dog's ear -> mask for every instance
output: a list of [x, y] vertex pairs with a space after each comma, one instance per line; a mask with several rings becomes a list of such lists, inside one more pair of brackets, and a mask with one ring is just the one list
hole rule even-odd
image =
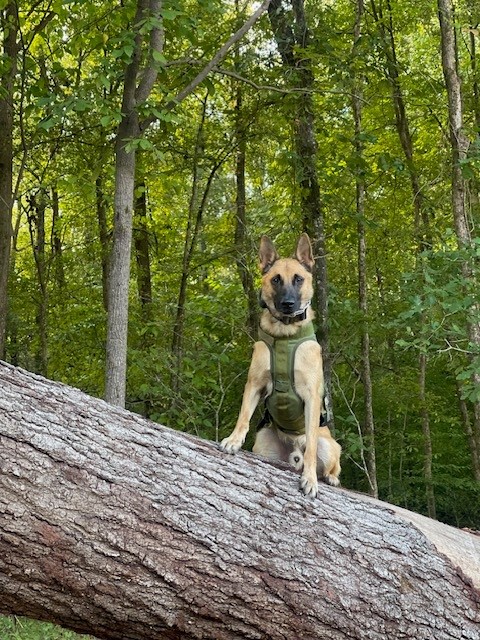
[[298, 241], [295, 254], [295, 258], [309, 271], [311, 272], [315, 263], [313, 255], [311, 243], [309, 237], [305, 232], [300, 237]]
[[266, 274], [275, 262], [279, 257], [274, 245], [268, 237], [264, 235], [261, 239], [259, 252], [260, 268], [262, 274]]

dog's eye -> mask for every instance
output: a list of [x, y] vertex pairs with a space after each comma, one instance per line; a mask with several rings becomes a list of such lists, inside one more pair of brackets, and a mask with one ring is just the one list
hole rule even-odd
[[304, 282], [304, 278], [301, 276], [296, 274], [293, 279], [293, 283], [296, 285], [300, 285]]
[[276, 285], [276, 284], [280, 284], [281, 280], [281, 276], [278, 274], [271, 278], [271, 282]]

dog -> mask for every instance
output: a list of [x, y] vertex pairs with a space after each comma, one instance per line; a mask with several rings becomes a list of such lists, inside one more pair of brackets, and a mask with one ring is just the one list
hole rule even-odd
[[259, 255], [262, 284], [260, 292], [260, 304], [263, 310], [260, 320], [259, 339], [255, 344], [238, 420], [232, 433], [219, 444], [226, 453], [237, 453], [244, 443], [254, 411], [262, 398], [266, 400], [268, 426], [264, 426], [257, 431], [253, 452], [266, 458], [288, 462], [301, 472], [300, 487], [305, 495], [315, 497], [318, 492], [318, 478], [333, 486], [339, 485], [341, 447], [333, 438], [327, 426], [320, 426], [323, 397], [323, 370], [321, 348], [316, 340], [312, 322], [314, 314], [311, 308], [314, 259], [309, 236], [304, 233], [299, 238], [293, 258], [280, 258], [271, 240], [266, 235], [261, 238]]

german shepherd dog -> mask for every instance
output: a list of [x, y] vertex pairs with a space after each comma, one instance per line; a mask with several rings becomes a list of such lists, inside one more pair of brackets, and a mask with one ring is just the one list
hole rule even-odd
[[[299, 485], [306, 496], [316, 497], [318, 490], [318, 477], [336, 487], [339, 483], [341, 446], [332, 438], [329, 428], [320, 426], [323, 397], [323, 370], [321, 348], [314, 336], [312, 322], [314, 315], [310, 305], [313, 293], [312, 276], [314, 261], [311, 244], [308, 235], [304, 233], [299, 237], [294, 258], [281, 259], [268, 236], [262, 236], [259, 253], [262, 284], [260, 295], [260, 304], [264, 309], [260, 321], [260, 340], [255, 344], [238, 420], [232, 434], [220, 443], [221, 449], [228, 453], [236, 453], [242, 446], [249, 429], [249, 424], [260, 399], [276, 399], [276, 380], [272, 379], [272, 343], [288, 340], [295, 340], [297, 336], [305, 334], [290, 358], [293, 381], [289, 384], [299, 400], [302, 414], [300, 429], [287, 428], [275, 420], [257, 432], [253, 452], [270, 459], [288, 461], [299, 471], [303, 469]], [[275, 416], [275, 405], [269, 413]]]

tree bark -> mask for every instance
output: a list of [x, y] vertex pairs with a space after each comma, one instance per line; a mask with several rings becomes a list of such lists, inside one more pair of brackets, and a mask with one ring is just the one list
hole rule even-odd
[[436, 503], [433, 480], [433, 451], [430, 424], [430, 418], [427, 406], [426, 383], [427, 357], [425, 353], [421, 352], [419, 356], [419, 394], [420, 410], [422, 429], [424, 452], [423, 474], [425, 483], [425, 487], [428, 515], [432, 518], [436, 518]]
[[313, 501], [299, 493], [297, 474], [282, 464], [272, 464], [246, 452], [227, 457], [212, 443], [181, 434], [75, 390], [5, 364], [0, 367], [0, 611], [44, 619], [99, 638], [125, 640], [192, 639], [367, 639], [372, 640], [477, 638], [480, 621], [480, 537], [361, 495], [322, 485], [319, 499]]
[[476, 481], [480, 483], [480, 453], [475, 435], [474, 429], [472, 427], [469, 410], [466, 401], [462, 398], [460, 386], [457, 380], [457, 393], [462, 421], [465, 433], [468, 440], [472, 464], [473, 475]]

